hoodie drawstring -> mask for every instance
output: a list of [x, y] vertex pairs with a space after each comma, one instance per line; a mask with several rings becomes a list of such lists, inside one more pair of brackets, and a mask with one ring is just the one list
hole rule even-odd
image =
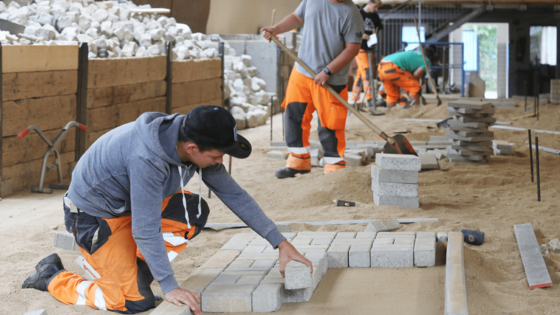
[[197, 218], [200, 218], [201, 214], [201, 195], [202, 177], [202, 168], [199, 168], [199, 196], [198, 211]]
[[[182, 171], [182, 167], [178, 165], [178, 169], [180, 174], [180, 179], [182, 196], [182, 200], [185, 211], [185, 216], [188, 226], [189, 229], [191, 229], [190, 220], [189, 222], [189, 217], [187, 209], [187, 205], [184, 191], [183, 176]], [[190, 167], [187, 167], [187, 174], [188, 172]]]

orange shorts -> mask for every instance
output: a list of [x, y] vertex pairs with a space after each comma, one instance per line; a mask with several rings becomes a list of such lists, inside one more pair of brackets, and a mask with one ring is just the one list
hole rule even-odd
[[387, 103], [396, 103], [401, 98], [400, 89], [401, 87], [410, 96], [418, 95], [422, 87], [417, 79], [408, 71], [403, 70], [394, 63], [382, 60], [378, 67], [378, 74], [383, 83], [384, 88], [387, 95]]
[[[360, 48], [359, 54], [355, 58], [358, 68], [357, 66], [356, 76], [352, 90], [352, 95], [350, 96], [350, 100], [353, 101], [359, 98], [359, 93], [365, 89], [366, 96], [366, 100], [370, 100], [373, 97], [370, 84], [371, 79], [369, 72], [369, 67], [368, 52]], [[372, 65], [373, 63], [372, 72], [375, 80], [376, 74], [376, 69], [375, 65], [376, 61], [374, 52], [369, 52], [372, 58]]]

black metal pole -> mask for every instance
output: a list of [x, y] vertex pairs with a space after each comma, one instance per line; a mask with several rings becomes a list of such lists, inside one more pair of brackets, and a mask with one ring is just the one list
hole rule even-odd
[[172, 45], [169, 41], [165, 43], [167, 53], [166, 64], [166, 113], [171, 115], [172, 111], [172, 53], [173, 55], [172, 49]]
[[538, 199], [539, 203], [541, 201], [540, 186], [540, 178], [539, 159], [539, 152], [538, 137], [535, 138], [536, 152], [536, 163], [537, 181], [537, 185]]
[[531, 177], [531, 182], [534, 182], [533, 169], [533, 162], [532, 145], [531, 135], [531, 131], [529, 128], [528, 133], [529, 143], [530, 155], [530, 159]]
[[527, 88], [528, 90], [527, 80], [525, 80], [525, 111], [527, 111]]
[[270, 126], [270, 139], [272, 145], [273, 137], [273, 114], [274, 114], [273, 110], [274, 102], [274, 96], [271, 96], [270, 99], [270, 117], [271, 121]]
[[[87, 126], [87, 102], [88, 80], [88, 71], [89, 63], [88, 56], [89, 50], [87, 41], [79, 44], [78, 59], [78, 79], [77, 86], [76, 119], [77, 122]], [[86, 150], [86, 132], [80, 132], [76, 127], [76, 138], [75, 161], [79, 160]]]
[[[224, 52], [225, 50], [223, 41], [221, 41], [220, 43], [219, 41], [218, 51], [220, 55], [221, 63], [221, 87], [222, 99], [221, 106], [225, 108], [224, 87], [225, 80], [224, 75], [224, 57], [225, 53]], [[229, 106], [227, 107], [228, 111], [230, 110]]]

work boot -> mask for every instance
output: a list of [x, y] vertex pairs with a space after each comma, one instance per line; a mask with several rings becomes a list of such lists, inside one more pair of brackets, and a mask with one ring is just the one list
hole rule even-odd
[[36, 272], [29, 276], [23, 283], [22, 288], [31, 288], [43, 291], [47, 291], [48, 288], [47, 281], [61, 270], [64, 270], [61, 260], [57, 253], [53, 253], [44, 258], [35, 266]]
[[278, 169], [275, 172], [276, 177], [280, 179], [291, 177], [291, 178], [295, 177], [296, 174], [305, 174], [310, 172], [310, 170], [298, 170], [286, 167]]

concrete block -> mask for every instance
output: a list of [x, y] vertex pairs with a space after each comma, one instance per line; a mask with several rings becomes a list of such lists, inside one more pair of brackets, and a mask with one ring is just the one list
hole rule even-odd
[[290, 290], [285, 289], [284, 294], [284, 302], [304, 302], [309, 301], [313, 292], [314, 292], [322, 278], [323, 272], [320, 271], [325, 270], [326, 273], [326, 266], [328, 263], [328, 259], [326, 253], [322, 253], [322, 257], [318, 254], [306, 254], [306, 257], [312, 261], [314, 271], [312, 275], [312, 286], [304, 289]]
[[24, 315], [48, 315], [47, 311], [44, 309], [39, 309], [41, 310], [37, 310], [25, 313]]
[[265, 249], [268, 246], [264, 245], [257, 245], [253, 246], [248, 246], [241, 252], [244, 253], [262, 253]]
[[391, 196], [380, 196], [374, 192], [373, 197], [375, 205], [380, 206], [396, 206], [405, 208], [414, 209], [419, 208], [419, 197], [413, 197]]
[[313, 240], [312, 238], [306, 239], [298, 238], [300, 239], [296, 238], [291, 241], [292, 246], [293, 245], [310, 245]]
[[361, 162], [363, 158], [363, 157], [359, 155], [350, 154], [344, 156], [344, 160], [346, 161], [346, 166], [349, 167], [357, 167], [361, 166]]
[[400, 238], [415, 238], [416, 233], [414, 232], [379, 232], [378, 234], [377, 232], [376, 241], [377, 239], [386, 238], [395, 238], [393, 239]]
[[356, 239], [366, 238], [369, 239], [375, 239], [377, 232], [358, 232], [356, 235]]
[[352, 245], [349, 251], [349, 268], [368, 268], [371, 266], [370, 259], [371, 254], [370, 252], [372, 245], [370, 244], [356, 244]]
[[271, 244], [266, 239], [262, 238], [261, 238], [256, 238], [252, 240], [251, 240], [248, 246], [267, 246]]
[[291, 261], [286, 265], [285, 270], [285, 288], [289, 290], [300, 289], [308, 288], [312, 286], [312, 278], [309, 267], [302, 263], [294, 261]]
[[460, 108], [469, 109], [480, 110], [492, 108], [493, 106], [491, 102], [485, 101], [482, 102], [477, 100], [468, 100], [460, 99], [458, 100], [449, 102], [447, 107]]
[[279, 151], [269, 151], [267, 154], [268, 158], [279, 159], [287, 160], [288, 156], [289, 156], [289, 152]]
[[[538, 244], [536, 236], [530, 222], [525, 224], [513, 225], [515, 234], [518, 244], [522, 261], [527, 277], [528, 282], [530, 289], [546, 287], [552, 286], [552, 282]], [[449, 233], [448, 249], [451, 241], [451, 233]]]
[[296, 235], [299, 236], [310, 236], [313, 238], [317, 238], [330, 237], [334, 238], [336, 236], [337, 232], [300, 232]]
[[376, 245], [392, 245], [394, 243], [395, 239], [393, 238], [376, 238], [373, 244]]
[[[322, 267], [318, 271], [323, 275], [327, 272], [328, 268], [328, 256], [326, 252], [309, 252], [304, 255], [307, 259], [308, 259], [314, 264], [318, 264]], [[314, 268], [314, 273], [315, 271], [315, 266]]]
[[[297, 235], [297, 233], [285, 232], [281, 232], [282, 235], [287, 239], [294, 239]], [[277, 225], [278, 227], [278, 224]], [[288, 225], [289, 227], [289, 224]]]
[[383, 196], [388, 196], [411, 197], [418, 197], [418, 184], [408, 184], [388, 183], [378, 182], [372, 181], [372, 189], [376, 195]]
[[332, 243], [333, 239], [331, 238], [316, 238], [312, 240], [311, 245], [330, 245]]
[[375, 164], [372, 165], [371, 173], [372, 181], [380, 182], [393, 183], [401, 183], [414, 184], [418, 183], [418, 171], [387, 170], [383, 169], [379, 166]]
[[414, 245], [406, 244], [407, 245], [384, 244], [378, 244], [374, 243], [371, 250], [371, 267], [413, 267], [414, 262], [413, 251]]
[[328, 259], [328, 264], [329, 268], [348, 268], [348, 259], [349, 245], [342, 245], [332, 244], [327, 251]]
[[302, 254], [304, 254], [308, 252], [326, 252], [329, 247], [329, 245], [295, 245], [294, 247]]
[[284, 298], [284, 285], [277, 283], [262, 283], [254, 290], [252, 298], [252, 311], [256, 313], [273, 312], [278, 311], [282, 305]]
[[201, 297], [201, 308], [203, 312], [222, 312], [226, 313], [241, 312], [252, 312], [252, 295], [256, 285], [217, 284], [210, 284], [204, 291]]
[[412, 155], [408, 155], [390, 154], [380, 153], [382, 154], [376, 154], [376, 164], [385, 170], [392, 170], [415, 171], [421, 171], [421, 162], [420, 158]]
[[278, 258], [278, 251], [276, 251], [272, 253], [244, 253], [240, 254], [237, 258], [237, 260], [277, 260]]
[[466, 290], [466, 285], [464, 269], [463, 236], [462, 232], [450, 232], [449, 235], [446, 258], [445, 285], [444, 314], [449, 315], [468, 315], [468, 308]]
[[426, 170], [439, 169], [440, 167], [437, 159], [435, 155], [431, 154], [420, 154], [419, 156], [421, 159], [422, 170]]
[[372, 238], [362, 238], [358, 239], [337, 239], [333, 240], [332, 245], [346, 245], [365, 244], [370, 244], [374, 241], [373, 240]]
[[340, 232], [336, 235], [335, 239], [354, 239], [356, 235], [356, 232]]
[[253, 264], [254, 264], [255, 260], [235, 260], [228, 266], [226, 270], [246, 270], [250, 269]]
[[79, 246], [76, 244], [75, 239], [73, 234], [65, 231], [58, 231], [55, 233], [54, 240], [54, 245], [55, 247], [67, 250], [76, 251], [80, 251]]
[[435, 265], [436, 251], [436, 236], [435, 232], [418, 232], [416, 238], [414, 248], [414, 264], [418, 267], [427, 267]]
[[257, 260], [251, 265], [251, 269], [254, 270], [264, 270], [268, 271], [272, 268], [273, 268], [277, 261], [278, 260]]
[[309, 301], [311, 297], [313, 292], [312, 288], [305, 288], [307, 289], [291, 290], [284, 290], [284, 298], [283, 302], [286, 303], [300, 303]]

